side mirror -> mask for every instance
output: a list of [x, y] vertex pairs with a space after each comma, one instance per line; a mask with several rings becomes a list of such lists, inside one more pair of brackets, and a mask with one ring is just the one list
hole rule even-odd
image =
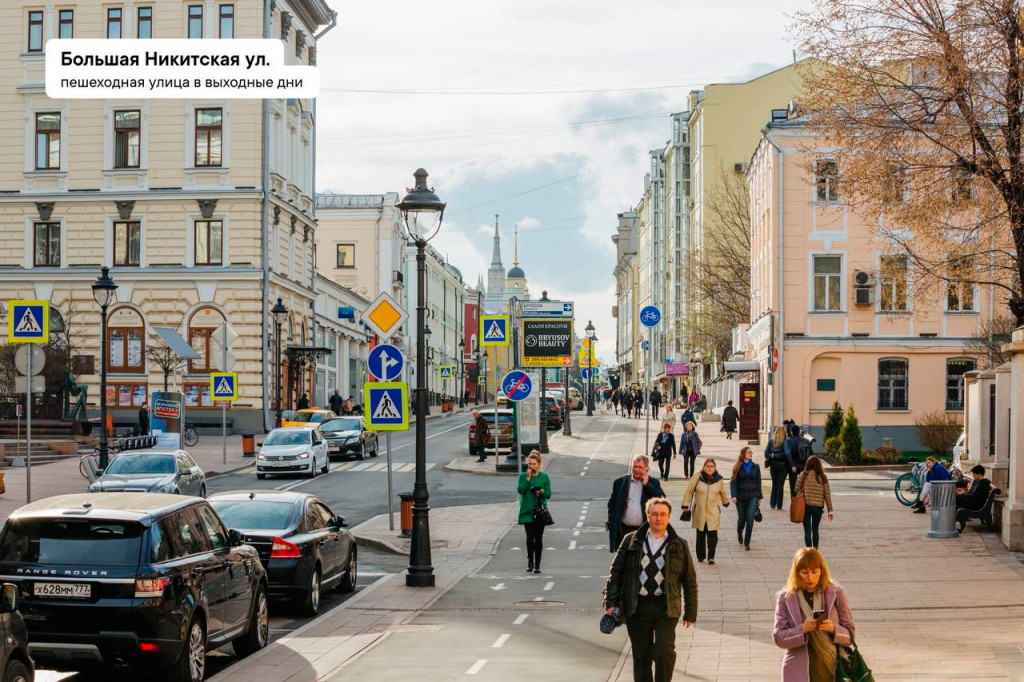
[[257, 447], [261, 448], [263, 447], [263, 443], [261, 442], [259, 442], [255, 444]]
[[0, 595], [0, 613], [8, 613], [17, 610], [17, 599], [18, 589], [16, 585], [11, 583], [4, 583], [2, 586], [2, 595]]
[[192, 475], [194, 473], [193, 469], [189, 467], [186, 467], [180, 470], [180, 474], [184, 476]]
[[229, 529], [229, 546], [234, 547], [240, 546], [245, 543], [243, 541], [244, 537], [242, 533], [235, 529]]
[[104, 469], [102, 469], [98, 468], [97, 470], [96, 468], [95, 474], [97, 478], [103, 475], [104, 471]]
[[340, 528], [344, 528], [348, 527], [347, 521], [344, 517], [339, 515], [335, 518], [336, 525]]

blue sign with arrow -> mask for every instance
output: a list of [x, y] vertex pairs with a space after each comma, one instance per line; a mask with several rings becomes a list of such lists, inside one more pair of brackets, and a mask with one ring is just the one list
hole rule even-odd
[[400, 377], [404, 367], [404, 356], [395, 346], [388, 344], [379, 344], [370, 351], [367, 362], [370, 373], [381, 382], [388, 382]]
[[640, 319], [643, 324], [648, 327], [654, 327], [659, 323], [662, 317], [661, 311], [655, 306], [651, 305], [643, 308], [640, 313]]
[[529, 375], [522, 371], [515, 370], [509, 372], [502, 378], [501, 385], [502, 390], [509, 400], [516, 402], [526, 399], [530, 395], [532, 388], [532, 383]]

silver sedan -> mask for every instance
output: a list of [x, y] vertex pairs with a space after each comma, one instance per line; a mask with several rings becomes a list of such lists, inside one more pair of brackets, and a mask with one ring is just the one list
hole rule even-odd
[[185, 451], [165, 451], [143, 450], [123, 452], [113, 459], [102, 473], [89, 487], [89, 492], [155, 492], [205, 497], [207, 489], [205, 473]]
[[302, 427], [283, 427], [272, 430], [261, 445], [256, 464], [257, 477], [262, 480], [268, 475], [295, 473], [305, 474], [312, 478], [318, 473], [327, 473], [329, 469], [328, 445], [318, 430]]

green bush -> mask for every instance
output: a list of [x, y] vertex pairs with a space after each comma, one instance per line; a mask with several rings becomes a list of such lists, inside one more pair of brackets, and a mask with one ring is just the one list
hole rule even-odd
[[875, 449], [873, 453], [872, 453], [879, 463], [890, 464], [899, 463], [902, 459], [903, 454], [899, 449], [891, 447], [882, 446]]
[[861, 430], [852, 404], [846, 412], [842, 428], [840, 432], [839, 438], [841, 442], [841, 457], [845, 464], [855, 464], [859, 462], [863, 451], [863, 444]]
[[834, 436], [825, 440], [824, 445], [825, 453], [831, 457], [838, 458], [841, 450], [841, 442], [838, 436]]
[[839, 436], [842, 426], [844, 418], [844, 413], [839, 403], [835, 401], [831, 411], [826, 418], [824, 424], [824, 439], [827, 443], [827, 439]]
[[862, 453], [861, 460], [861, 464], [879, 464], [886, 463], [876, 450], [875, 452], [865, 451]]

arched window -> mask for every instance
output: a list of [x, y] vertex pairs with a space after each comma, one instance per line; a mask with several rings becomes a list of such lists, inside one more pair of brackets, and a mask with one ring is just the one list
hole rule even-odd
[[134, 308], [122, 307], [110, 312], [108, 320], [108, 367], [111, 372], [141, 373], [145, 371], [145, 325], [141, 315]]
[[964, 382], [963, 377], [965, 373], [976, 369], [976, 359], [960, 357], [946, 359], [946, 393], [945, 410], [962, 410], [964, 406]]
[[878, 410], [909, 410], [909, 361], [904, 358], [883, 358], [878, 361]]
[[215, 370], [217, 366], [216, 361], [212, 354], [216, 351], [212, 348], [211, 338], [215, 330], [226, 321], [221, 313], [212, 307], [204, 307], [194, 312], [188, 322], [188, 339], [191, 346], [201, 357], [201, 359], [189, 361], [188, 372], [193, 373], [204, 374]]

